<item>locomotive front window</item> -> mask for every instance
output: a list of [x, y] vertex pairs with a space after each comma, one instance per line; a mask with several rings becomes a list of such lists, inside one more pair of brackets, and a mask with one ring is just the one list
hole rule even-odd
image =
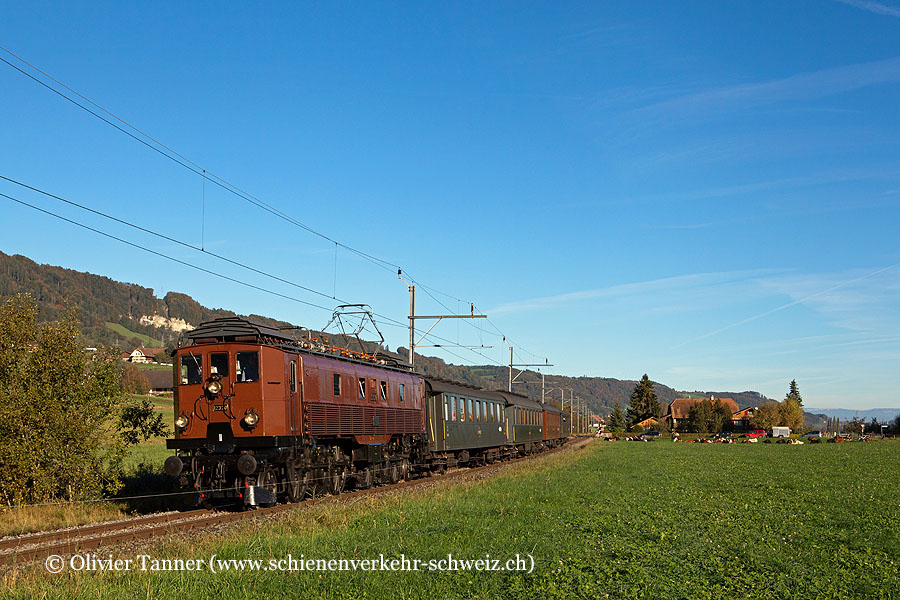
[[366, 381], [365, 378], [358, 378], [358, 393], [360, 401], [365, 399], [365, 385]]
[[202, 363], [203, 359], [202, 355], [189, 354], [181, 356], [181, 385], [194, 385], [201, 384], [203, 379], [202, 372]]
[[388, 396], [387, 385], [386, 381], [381, 381], [380, 384], [381, 396], [382, 400], [388, 401]]
[[210, 353], [210, 375], [216, 374], [223, 378], [228, 376], [228, 353]]
[[259, 356], [257, 351], [251, 352], [240, 352], [236, 353], [236, 378], [238, 382], [254, 382], [259, 380]]

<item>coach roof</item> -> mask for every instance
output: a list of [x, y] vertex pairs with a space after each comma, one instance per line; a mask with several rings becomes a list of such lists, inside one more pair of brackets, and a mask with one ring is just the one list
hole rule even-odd
[[521, 394], [503, 391], [496, 392], [505, 399], [509, 405], [530, 409], [542, 410], [545, 406]]
[[426, 382], [433, 393], [449, 393], [469, 397], [503, 402], [504, 398], [498, 393], [485, 390], [482, 388], [439, 378], [427, 377]]

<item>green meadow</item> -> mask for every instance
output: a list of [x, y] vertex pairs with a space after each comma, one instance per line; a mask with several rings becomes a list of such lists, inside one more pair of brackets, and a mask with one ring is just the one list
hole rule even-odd
[[[155, 559], [194, 559], [205, 566], [193, 571], [64, 572], [54, 576], [39, 568], [5, 575], [6, 593], [16, 597], [255, 598], [893, 598], [900, 593], [900, 442], [889, 441], [794, 446], [770, 444], [726, 445], [610, 442], [595, 441], [582, 449], [505, 466], [491, 477], [468, 480], [436, 480], [422, 487], [351, 501], [303, 505], [279, 519], [247, 522], [228, 530], [168, 539], [142, 551], [113, 550], [112, 557], [127, 559], [143, 552]], [[267, 566], [269, 560], [401, 558], [438, 561], [451, 554], [458, 559], [534, 557], [534, 571], [369, 571], [251, 570], [210, 572], [208, 560], [257, 559]]]

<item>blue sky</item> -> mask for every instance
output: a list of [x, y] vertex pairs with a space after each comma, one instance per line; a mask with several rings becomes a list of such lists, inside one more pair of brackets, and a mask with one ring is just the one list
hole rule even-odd
[[[490, 350], [427, 350], [454, 363], [507, 363], [509, 354], [497, 331], [514, 341], [517, 362], [551, 361], [559, 374], [653, 379], [686, 390], [755, 390], [780, 399], [796, 377], [807, 406], [862, 408], [900, 406], [896, 375], [900, 361], [900, 161], [900, 2], [807, 1], [737, 3], [271, 3], [265, 4], [49, 3], [5, 7], [0, 44], [202, 167], [331, 238], [402, 267], [418, 281], [442, 293], [417, 293], [419, 314], [467, 310], [470, 301], [491, 320], [442, 322], [434, 333], [459, 344], [494, 345]], [[391, 266], [380, 266], [248, 204], [113, 128], [0, 62], [0, 174], [238, 260], [339, 299], [371, 304], [391, 348], [406, 344], [407, 289]], [[100, 237], [0, 197], [5, 224], [0, 250], [167, 291], [187, 292], [204, 304], [322, 327], [331, 312], [237, 285]], [[166, 254], [330, 309], [337, 302], [247, 272], [0, 181], [0, 191]], [[61, 90], [7, 53], [0, 56]]]

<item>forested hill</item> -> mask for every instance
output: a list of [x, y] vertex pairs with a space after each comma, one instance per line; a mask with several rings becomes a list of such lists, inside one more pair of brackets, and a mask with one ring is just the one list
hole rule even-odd
[[[0, 300], [19, 293], [29, 294], [39, 302], [41, 320], [52, 320], [62, 315], [69, 306], [78, 311], [86, 344], [113, 345], [129, 352], [139, 345], [163, 345], [176, 342], [182, 329], [192, 327], [206, 320], [236, 314], [228, 310], [204, 307], [185, 294], [170, 292], [158, 299], [152, 289], [99, 276], [54, 266], [40, 265], [24, 256], [0, 253]], [[558, 404], [563, 387], [573, 390], [575, 396], [586, 401], [592, 410], [606, 415], [617, 402], [624, 408], [637, 381], [597, 377], [568, 377], [557, 375], [546, 375], [547, 398]], [[417, 356], [417, 363], [425, 374], [468, 383], [491, 390], [508, 388], [508, 369], [500, 366], [469, 366], [449, 365], [439, 358]], [[541, 375], [534, 371], [527, 371], [518, 377], [514, 390], [537, 400], [541, 398]], [[692, 392], [690, 396], [732, 397], [740, 407], [757, 406], [766, 399], [756, 392]], [[666, 403], [689, 394], [657, 383], [655, 387], [660, 401]], [[255, 320], [276, 326], [288, 324], [258, 315], [249, 315]]]
[[[204, 307], [185, 294], [170, 292], [158, 299], [152, 289], [129, 283], [118, 282], [106, 277], [48, 265], [40, 265], [21, 255], [10, 255], [0, 252], [0, 298], [4, 299], [19, 293], [29, 294], [38, 301], [41, 321], [57, 319], [70, 307], [76, 309], [86, 341], [113, 346], [129, 351], [140, 345], [163, 345], [176, 342], [181, 329], [215, 318], [236, 315], [231, 311]], [[255, 319], [271, 324], [282, 323], [259, 315], [252, 315]]]

